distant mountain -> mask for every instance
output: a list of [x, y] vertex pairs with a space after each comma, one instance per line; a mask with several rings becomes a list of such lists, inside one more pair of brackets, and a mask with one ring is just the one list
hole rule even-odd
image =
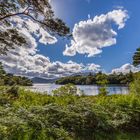
[[56, 83], [54, 82], [58, 79], [48, 79], [37, 77], [35, 77], [31, 79], [33, 83]]
[[[39, 77], [34, 77], [30, 79], [33, 81], [31, 82], [36, 83], [55, 83], [55, 81], [62, 78], [63, 77], [52, 79], [47, 79]], [[81, 76], [88, 76], [89, 74], [89, 72], [83, 72], [85, 73], [80, 72], [82, 73], [76, 73], [69, 76], [76, 76], [80, 75]], [[92, 73], [93, 75], [96, 73]], [[67, 77], [67, 76], [66, 75], [66, 77]]]

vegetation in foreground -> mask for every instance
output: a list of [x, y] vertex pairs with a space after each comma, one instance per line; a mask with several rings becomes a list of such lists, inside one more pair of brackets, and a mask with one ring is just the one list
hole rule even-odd
[[[31, 92], [19, 87], [15, 86], [8, 86], [6, 85], [22, 85], [21, 82], [28, 84], [28, 79], [24, 81], [23, 79], [16, 76], [12, 76], [6, 81], [10, 82], [14, 79], [19, 79], [20, 84], [15, 80], [15, 84], [6, 84], [5, 80], [9, 74], [4, 71], [2, 66], [0, 64], [0, 85], [5, 85], [0, 87], [0, 140], [88, 140], [125, 140], [123, 139], [132, 140], [140, 140], [140, 77], [140, 73], [133, 74], [130, 72], [127, 76], [117, 75], [115, 76], [125, 81], [122, 77], [126, 77], [129, 82], [128, 83], [132, 80], [133, 81], [130, 85], [130, 94], [126, 95], [111, 95], [107, 96], [107, 92], [106, 87], [109, 81], [105, 74], [98, 73], [96, 77], [96, 82], [100, 87], [98, 96], [91, 96], [77, 95], [77, 88], [73, 85], [69, 84], [61, 87], [60, 89], [53, 91], [52, 95], [43, 94]], [[93, 77], [92, 75], [89, 75], [86, 80], [86, 82], [90, 82]]]
[[131, 91], [135, 92], [128, 95], [120, 95], [102, 96], [104, 95], [96, 96], [80, 96], [76, 95], [76, 88], [72, 85], [68, 85], [64, 86], [57, 90], [53, 91], [53, 96], [36, 93], [19, 88], [15, 87], [1, 87], [0, 92], [0, 139], [5, 140], [5, 139], [10, 140], [88, 140], [125, 140], [123, 139], [132, 140], [140, 140], [140, 94], [138, 90], [133, 90], [137, 88], [134, 82], [131, 86]]

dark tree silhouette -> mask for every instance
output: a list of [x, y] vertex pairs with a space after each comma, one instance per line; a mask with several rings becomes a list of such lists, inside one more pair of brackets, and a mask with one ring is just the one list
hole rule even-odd
[[[49, 2], [49, 0], [0, 0], [0, 25], [5, 25], [3, 26], [10, 27], [11, 25], [11, 23], [9, 19], [10, 17], [19, 16], [25, 16], [30, 19], [37, 23], [47, 31], [52, 34], [54, 35], [65, 36], [69, 36], [69, 29], [66, 25], [61, 19], [55, 18], [54, 13], [51, 6]], [[18, 33], [18, 32], [15, 28], [11, 29], [11, 28], [4, 31], [0, 28], [0, 54], [5, 54], [6, 52], [9, 48], [13, 48], [15, 45], [16, 43], [19, 47], [22, 43], [23, 44], [27, 43], [25, 38]]]
[[140, 65], [140, 48], [138, 48], [135, 53], [133, 57], [133, 65], [136, 66]]

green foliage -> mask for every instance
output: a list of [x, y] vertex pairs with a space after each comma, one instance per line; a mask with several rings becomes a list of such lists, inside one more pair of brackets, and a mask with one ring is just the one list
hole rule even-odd
[[2, 64], [0, 61], [0, 76], [1, 76], [5, 74], [7, 73], [5, 72]]
[[104, 96], [108, 95], [109, 92], [108, 92], [106, 87], [104, 86], [105, 87], [100, 87], [99, 90], [99, 95]]
[[85, 140], [89, 139], [106, 140], [113, 140], [128, 139], [139, 140], [140, 138], [139, 131], [140, 133], [140, 97], [136, 94], [121, 95], [99, 96], [75, 96], [75, 94], [70, 94], [70, 92], [75, 92], [73, 85], [67, 85], [64, 89], [64, 87], [54, 92], [59, 93], [57, 96], [52, 96], [44, 94], [36, 93], [19, 88], [18, 91], [18, 98], [11, 98], [12, 93], [15, 92], [15, 88], [8, 90], [11, 87], [0, 87], [0, 139], [12, 139], [39, 140]]
[[134, 66], [138, 66], [140, 63], [140, 48], [138, 48], [135, 53], [133, 57], [133, 64]]
[[[7, 54], [7, 51], [10, 49], [14, 49], [16, 45], [17, 46], [28, 45], [27, 43], [26, 37], [22, 37], [24, 36], [20, 34], [16, 28], [17, 27], [12, 26], [12, 21], [8, 19], [15, 16], [18, 16], [25, 17], [29, 18], [35, 22], [40, 26], [49, 32], [50, 34], [62, 36], [68, 36], [70, 31], [69, 29], [63, 21], [55, 16], [51, 6], [49, 2], [49, 0], [1, 0], [0, 3], [0, 25], [4, 28], [0, 28], [0, 44], [1, 42], [0, 54]], [[39, 18], [42, 17], [41, 19]]]
[[75, 85], [71, 84], [66, 84], [68, 85], [62, 86], [59, 88], [53, 91], [53, 95], [56, 96], [69, 96], [73, 95], [73, 96], [77, 95], [77, 87]]
[[107, 85], [108, 83], [107, 75], [106, 74], [98, 73], [96, 76], [96, 83], [101, 86]]
[[18, 46], [27, 45], [27, 41], [26, 40], [23, 36], [24, 35], [20, 35], [20, 33], [15, 29], [8, 29], [5, 31], [1, 31], [0, 29], [0, 43], [1, 45], [0, 50], [0, 54], [2, 54], [6, 55], [8, 50], [11, 49], [15, 49], [13, 48], [17, 45]]
[[19, 88], [16, 86], [10, 86], [6, 91], [7, 94], [10, 94], [8, 95], [14, 98], [17, 98], [19, 96], [18, 93]]
[[131, 93], [135, 94], [140, 95], [140, 73], [136, 73], [135, 75], [135, 79], [134, 77], [135, 80], [130, 84], [130, 89]]
[[115, 84], [123, 84], [127, 85], [133, 81], [134, 77], [135, 74], [130, 71], [130, 73], [126, 74], [121, 73], [117, 74], [116, 73], [110, 74], [108, 75], [100, 72], [96, 74], [92, 75], [93, 74], [90, 74], [87, 76], [78, 75], [74, 76], [70, 76], [61, 78], [56, 81], [56, 84], [68, 84], [70, 83], [76, 85], [91, 85], [95, 84], [100, 85]]
[[108, 79], [106, 78], [108, 78], [106, 74], [102, 74], [101, 72], [97, 74], [96, 77], [96, 83], [100, 86], [99, 89], [99, 95], [104, 96], [106, 96], [108, 93], [106, 86], [108, 83]]

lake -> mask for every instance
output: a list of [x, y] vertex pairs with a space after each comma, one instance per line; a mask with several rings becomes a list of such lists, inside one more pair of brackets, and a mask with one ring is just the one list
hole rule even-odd
[[[30, 90], [37, 92], [41, 92], [42, 93], [46, 92], [50, 94], [52, 91], [53, 90], [54, 90], [62, 86], [63, 85], [49, 84], [34, 84], [31, 88], [30, 86]], [[99, 90], [99, 86], [95, 85], [77, 85], [77, 88], [82, 91], [85, 93], [83, 94], [90, 95], [98, 95], [99, 91], [98, 88]], [[129, 91], [128, 87], [125, 86], [111, 85], [107, 87], [107, 89], [110, 95], [111, 94], [128, 94], [129, 92]]]

